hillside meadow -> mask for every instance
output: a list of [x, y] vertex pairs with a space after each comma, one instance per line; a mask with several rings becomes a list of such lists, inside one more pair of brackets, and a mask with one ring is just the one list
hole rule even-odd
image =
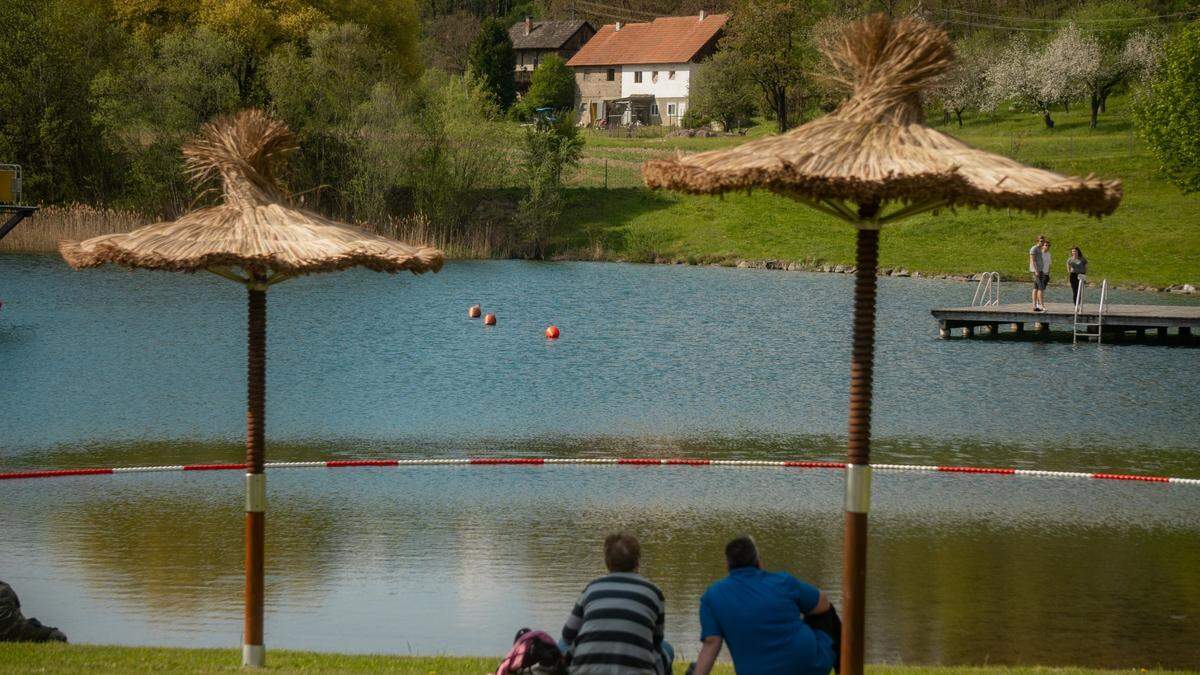
[[[996, 270], [1006, 278], [1023, 279], [1026, 274], [1026, 253], [1038, 234], [1046, 234], [1055, 245], [1054, 282], [1065, 282], [1065, 260], [1071, 246], [1080, 246], [1089, 260], [1091, 281], [1106, 279], [1114, 285], [1162, 289], [1179, 284], [1200, 285], [1200, 195], [1186, 195], [1159, 174], [1157, 162], [1130, 125], [1127, 98], [1114, 97], [1096, 130], [1089, 129], [1086, 106], [1056, 112], [1056, 128], [1047, 130], [1036, 115], [1015, 111], [966, 115], [964, 128], [934, 120], [936, 126], [979, 147], [1062, 173], [1118, 178], [1124, 182], [1125, 199], [1114, 215], [1100, 220], [1074, 214], [1032, 215], [1001, 210], [959, 209], [924, 215], [888, 228], [881, 240], [881, 266], [932, 275], [967, 275]], [[800, 263], [807, 267], [853, 264], [854, 235], [849, 226], [766, 191], [717, 197], [683, 195], [646, 189], [642, 183], [641, 166], [646, 159], [727, 147], [773, 133], [773, 124], [764, 121], [743, 134], [709, 138], [613, 136], [586, 130], [583, 159], [566, 184], [564, 217], [551, 234], [547, 254], [558, 259], [610, 260], [720, 264], [769, 260]], [[137, 214], [82, 207], [52, 209], [19, 227], [0, 244], [0, 251], [53, 252], [57, 240], [131, 229], [150, 220]], [[494, 215], [520, 199], [514, 183], [487, 198], [491, 211], [488, 222], [469, 224], [464, 235], [444, 226], [388, 224], [378, 229], [386, 234], [441, 247], [456, 258], [508, 257], [514, 253]]]
[[[1055, 129], [1044, 129], [1038, 116], [1015, 111], [967, 115], [962, 130], [954, 123], [935, 126], [976, 146], [1062, 173], [1118, 178], [1124, 182], [1125, 199], [1115, 215], [1099, 220], [1073, 214], [1032, 215], [982, 209], [962, 209], [921, 216], [888, 228], [881, 240], [881, 266], [935, 274], [969, 274], [996, 270], [1006, 277], [1023, 278], [1026, 272], [1026, 253], [1037, 235], [1044, 232], [1054, 243], [1055, 275], [1061, 282], [1070, 246], [1080, 246], [1090, 262], [1090, 278], [1122, 285], [1166, 286], [1200, 282], [1200, 195], [1185, 195], [1159, 175], [1155, 159], [1135, 133], [1128, 119], [1128, 100], [1112, 99], [1096, 130], [1088, 129], [1088, 109], [1077, 105], [1069, 112], [1057, 111]], [[628, 139], [588, 134], [584, 160], [569, 192], [569, 207], [553, 241], [557, 250], [579, 257], [614, 257], [638, 261], [679, 260], [696, 263], [768, 259], [826, 264], [853, 264], [854, 235], [849, 226], [766, 191], [712, 197], [653, 192], [642, 187], [640, 166], [647, 158], [726, 147], [744, 141], [745, 137]], [[746, 135], [751, 138], [772, 132], [768, 125], [758, 125]]]

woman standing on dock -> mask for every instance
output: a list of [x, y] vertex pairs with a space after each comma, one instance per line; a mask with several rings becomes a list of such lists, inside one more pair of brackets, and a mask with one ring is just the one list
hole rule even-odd
[[1085, 278], [1087, 273], [1087, 260], [1083, 255], [1079, 247], [1073, 247], [1070, 252], [1070, 256], [1067, 261], [1070, 283], [1072, 290], [1073, 303], [1077, 304], [1079, 301], [1079, 288], [1081, 284], [1085, 282]]

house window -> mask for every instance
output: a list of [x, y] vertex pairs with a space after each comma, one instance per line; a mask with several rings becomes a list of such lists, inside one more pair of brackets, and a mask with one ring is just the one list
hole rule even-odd
[[615, 81], [615, 69], [609, 68], [611, 69], [607, 69], [607, 75], [606, 77], [607, 81]]
[[634, 71], [634, 83], [642, 83], [643, 79], [643, 71]]
[[658, 71], [653, 71], [652, 74], [651, 78], [652, 82], [657, 82], [658, 78]]
[[669, 72], [668, 79], [672, 80], [675, 79], [676, 71], [672, 70], [670, 71]]
[[677, 113], [677, 104], [673, 103], [668, 103], [667, 110], [669, 117], [675, 117]]
[[651, 107], [651, 116], [660, 116], [660, 111], [659, 107], [657, 103], [653, 103]]

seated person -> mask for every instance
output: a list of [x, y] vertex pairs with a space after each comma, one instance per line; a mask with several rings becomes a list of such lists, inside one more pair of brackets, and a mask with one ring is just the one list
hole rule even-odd
[[674, 654], [670, 645], [664, 641], [665, 605], [664, 594], [655, 584], [639, 574], [640, 544], [634, 536], [624, 533], [609, 535], [604, 542], [604, 560], [609, 573], [590, 582], [582, 592], [563, 628], [561, 646], [569, 662], [568, 672], [574, 675], [663, 675], [670, 672]]
[[53, 627], [44, 626], [35, 618], [26, 619], [21, 612], [19, 599], [16, 594], [8, 584], [0, 580], [0, 642], [26, 642], [67, 641], [65, 634]]
[[806, 624], [803, 615], [817, 615], [830, 611], [831, 605], [824, 592], [783, 572], [776, 573], [763, 571], [755, 543], [749, 536], [742, 536], [728, 543], [725, 550], [729, 575], [712, 584], [700, 599], [700, 617], [702, 646], [695, 665], [694, 675], [709, 675], [724, 642], [728, 642], [737, 675], [826, 675], [834, 666], [834, 656], [831, 637], [821, 629], [815, 631]]

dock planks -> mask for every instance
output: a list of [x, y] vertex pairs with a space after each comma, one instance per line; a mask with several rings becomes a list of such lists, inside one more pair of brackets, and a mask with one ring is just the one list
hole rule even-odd
[[[932, 309], [931, 314], [939, 323], [939, 337], [948, 338], [953, 330], [962, 329], [964, 337], [971, 337], [978, 328], [984, 334], [996, 335], [1004, 327], [1011, 326], [1014, 333], [1024, 333], [1026, 324], [1031, 324], [1035, 334], [1048, 335], [1051, 325], [1057, 325], [1070, 332], [1075, 322], [1074, 306], [1069, 303], [1047, 303], [1045, 312], [1035, 312], [1028, 302], [993, 305], [941, 308]], [[1167, 337], [1169, 330], [1182, 337], [1190, 337], [1193, 329], [1200, 328], [1200, 305], [1137, 305], [1105, 304], [1103, 318], [1104, 335], [1117, 335], [1132, 331], [1143, 337], [1148, 330], [1154, 330], [1158, 338]], [[1078, 317], [1081, 323], [1096, 323], [1099, 307], [1095, 304], [1084, 304]]]

